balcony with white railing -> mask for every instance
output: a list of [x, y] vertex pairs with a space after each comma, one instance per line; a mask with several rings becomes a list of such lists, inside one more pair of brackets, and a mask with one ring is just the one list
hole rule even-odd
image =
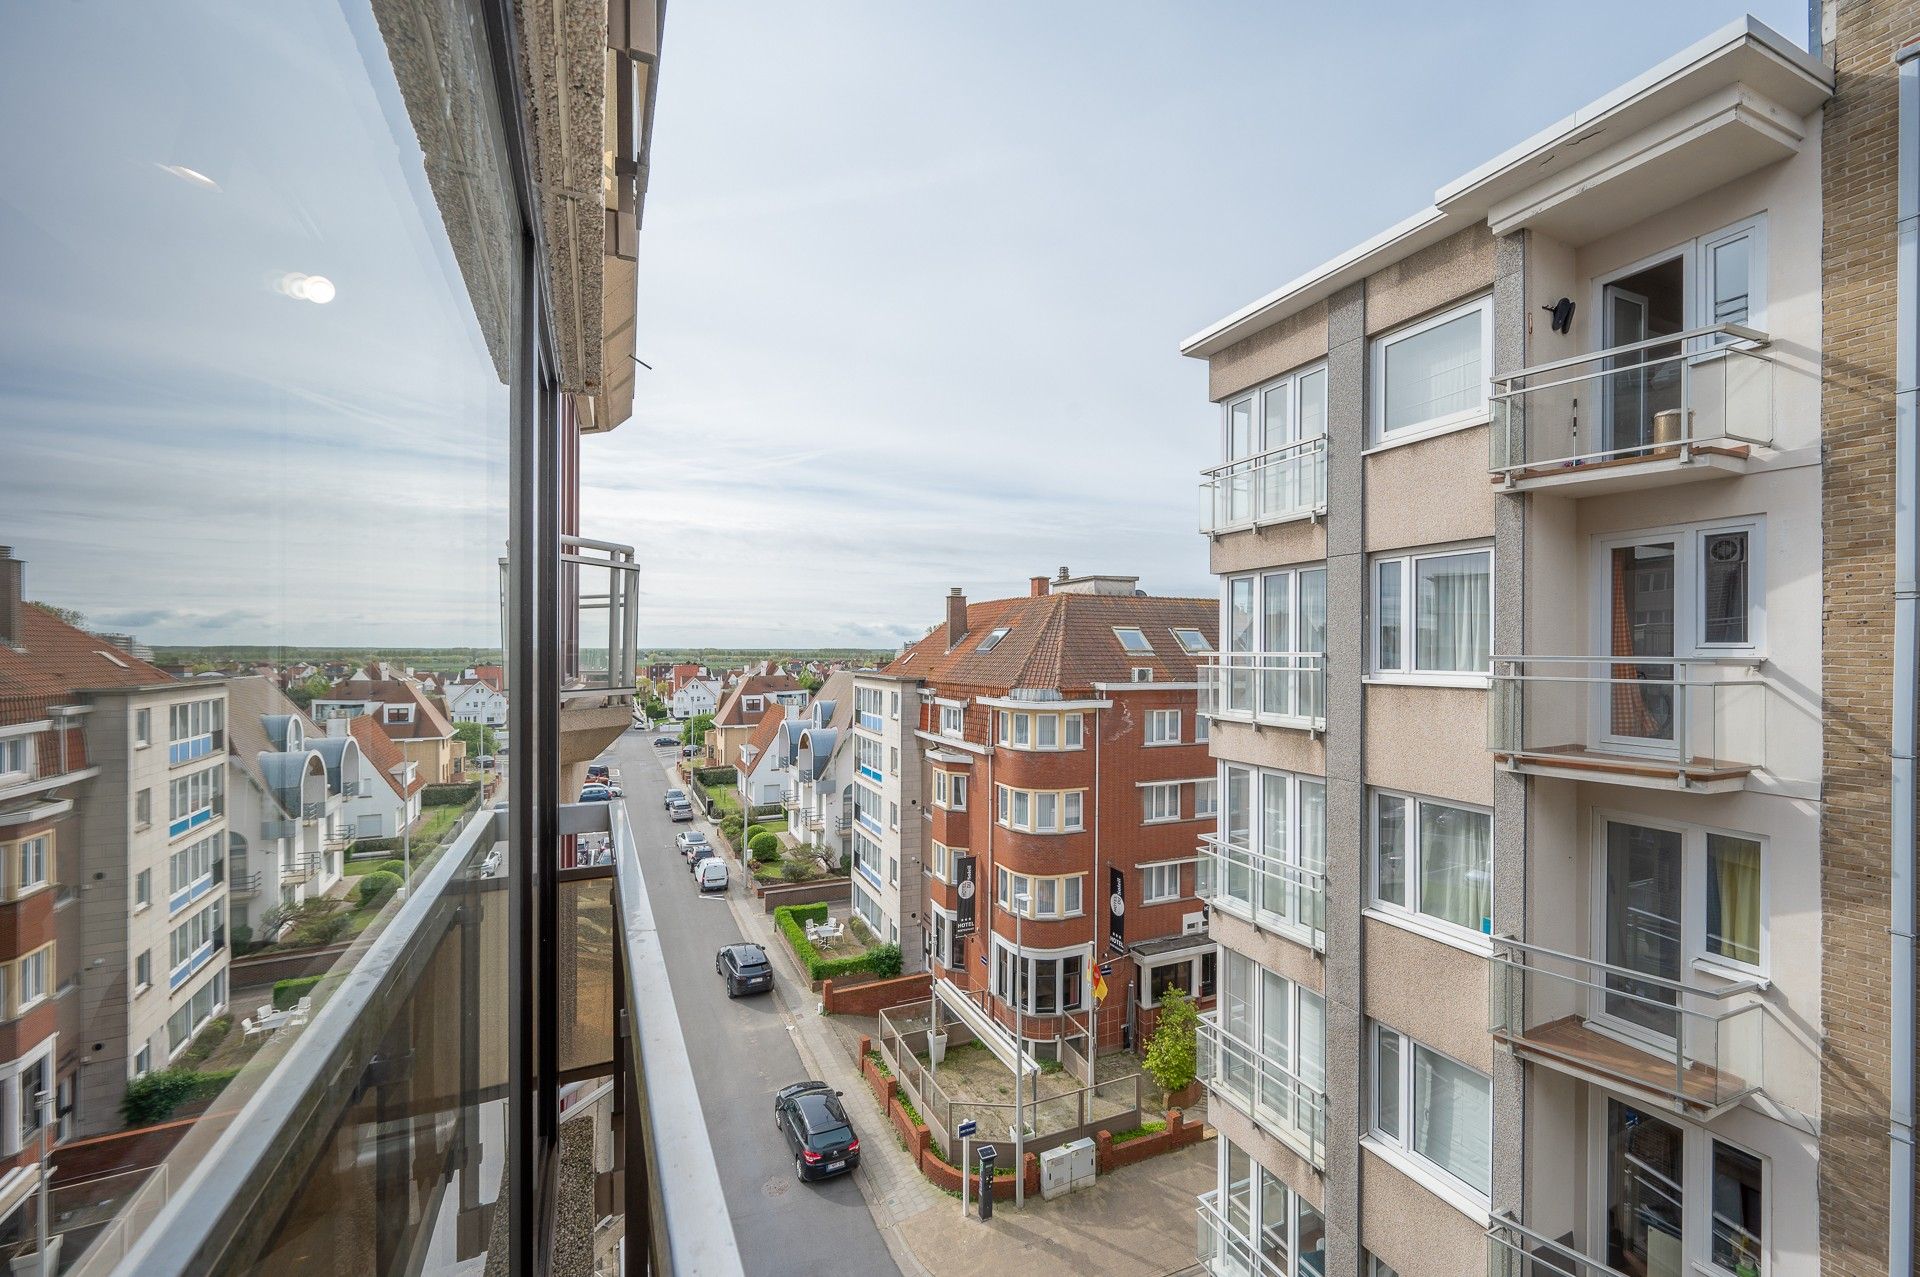
[[1256, 1045], [1238, 1039], [1221, 1028], [1217, 1011], [1201, 1016], [1196, 1036], [1196, 1078], [1207, 1086], [1208, 1091], [1282, 1141], [1315, 1167], [1324, 1169], [1328, 1096], [1325, 1091], [1307, 1082], [1281, 1062], [1267, 1055]]
[[1510, 491], [1555, 490], [1570, 496], [1588, 496], [1744, 474], [1756, 450], [1774, 443], [1775, 361], [1769, 335], [1736, 324], [1721, 324], [1612, 347], [1524, 369], [1494, 380], [1489, 470]]
[[1196, 895], [1215, 907], [1323, 953], [1325, 947], [1326, 874], [1320, 868], [1265, 851], [1225, 835], [1202, 835], [1198, 850]]
[[1652, 1104], [1699, 1119], [1716, 1115], [1764, 1087], [1765, 981], [1754, 979], [1671, 979], [1502, 936], [1494, 938], [1489, 970], [1489, 1030], [1496, 1041], [1523, 1058], [1570, 1075], [1642, 1097]]
[[1277, 652], [1261, 653], [1223, 652], [1210, 654], [1200, 665], [1199, 712], [1217, 720], [1290, 728], [1316, 733], [1326, 730], [1326, 661], [1323, 653]]
[[1253, 457], [1234, 460], [1204, 471], [1200, 490], [1200, 531], [1208, 536], [1291, 521], [1318, 518], [1326, 512], [1326, 438], [1320, 436], [1301, 440]]
[[1492, 661], [1488, 746], [1501, 766], [1527, 774], [1636, 787], [1707, 793], [1733, 792], [1780, 782], [1814, 783], [1819, 779], [1817, 709], [1796, 701], [1753, 658], [1572, 656], [1496, 657]]
[[1230, 1220], [1220, 1208], [1219, 1193], [1218, 1189], [1197, 1197], [1196, 1212], [1197, 1229], [1196, 1254], [1201, 1269], [1212, 1277], [1295, 1277], [1284, 1264], [1284, 1250], [1277, 1257], [1268, 1253], [1247, 1235], [1248, 1222]]

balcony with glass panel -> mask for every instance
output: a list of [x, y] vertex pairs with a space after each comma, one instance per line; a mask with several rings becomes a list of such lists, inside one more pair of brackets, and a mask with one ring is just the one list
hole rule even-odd
[[1246, 921], [1299, 942], [1317, 952], [1325, 951], [1326, 875], [1323, 868], [1257, 849], [1247, 839], [1214, 834], [1202, 835], [1197, 852], [1196, 895], [1205, 902]]
[[1712, 794], [1762, 787], [1768, 777], [1796, 781], [1817, 780], [1817, 763], [1806, 747], [1819, 739], [1806, 706], [1796, 704], [1754, 658], [1653, 656], [1494, 657], [1487, 743], [1498, 764], [1525, 774], [1628, 786]]
[[1774, 443], [1775, 358], [1769, 335], [1736, 323], [1723, 323], [1616, 345], [1495, 377], [1489, 470], [1507, 491], [1550, 491], [1576, 498], [1743, 475], [1754, 457]]
[[[1501, 936], [1494, 939], [1489, 970], [1489, 1030], [1498, 1043], [1531, 1062], [1639, 1097], [1666, 1110], [1701, 1119], [1717, 1115], [1766, 1086], [1764, 979], [1686, 975], [1677, 963], [1606, 961]], [[1623, 925], [1637, 950], [1659, 944], [1660, 925], [1642, 926], [1629, 919]]]
[[1307, 519], [1317, 520], [1326, 514], [1326, 438], [1314, 437], [1293, 442], [1253, 457], [1234, 460], [1205, 471], [1200, 486], [1200, 531], [1212, 538], [1230, 532]]
[[1284, 1062], [1269, 1055], [1257, 1045], [1241, 1040], [1221, 1028], [1218, 1010], [1200, 1017], [1196, 1038], [1196, 1077], [1214, 1095], [1290, 1146], [1312, 1166], [1324, 1170], [1327, 1109], [1327, 1093], [1298, 1077]]
[[1199, 712], [1215, 720], [1291, 728], [1317, 734], [1324, 732], [1326, 724], [1326, 664], [1323, 652], [1221, 652], [1210, 654], [1200, 665]]

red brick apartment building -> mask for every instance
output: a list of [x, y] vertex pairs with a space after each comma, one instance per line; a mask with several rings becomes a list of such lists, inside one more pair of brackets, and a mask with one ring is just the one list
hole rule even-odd
[[[1092, 1032], [1105, 1048], [1142, 1040], [1166, 987], [1212, 995], [1213, 955], [1194, 881], [1196, 841], [1215, 827], [1215, 779], [1197, 703], [1197, 663], [1216, 645], [1218, 602], [1210, 599], [1151, 597], [1137, 591], [1135, 576], [1069, 576], [1063, 568], [1058, 579], [1032, 578], [1029, 596], [969, 604], [956, 588], [947, 600], [947, 619], [882, 673], [918, 682], [918, 727], [912, 734], [924, 757], [923, 938], [930, 974], [1049, 1057], [1063, 1039], [1081, 1049]], [[1105, 999], [1094, 999], [1096, 978], [1104, 978]]]

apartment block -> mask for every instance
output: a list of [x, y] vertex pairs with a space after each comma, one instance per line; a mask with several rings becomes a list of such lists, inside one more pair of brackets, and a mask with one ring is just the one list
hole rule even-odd
[[915, 762], [921, 680], [888, 667], [879, 671], [855, 671], [852, 687], [850, 793], [842, 810], [848, 829], [851, 908], [877, 936], [900, 946], [905, 972], [924, 970], [930, 923], [922, 904], [921, 877], [926, 854], [925, 804], [927, 776]]
[[1721, 30], [1439, 190], [1430, 207], [1195, 335], [1182, 350], [1205, 361], [1221, 424], [1200, 507], [1220, 592], [1222, 649], [1202, 674], [1221, 798], [1220, 830], [1200, 846], [1223, 985], [1200, 1046], [1219, 1144], [1218, 1186], [1200, 1201], [1201, 1259], [1214, 1271], [1334, 1277], [1499, 1272], [1780, 1274], [1817, 1271], [1823, 1008], [1822, 889], [1822, 116], [1835, 79], [1823, 60], [1748, 19]]
[[[1195, 836], [1214, 827], [1215, 785], [1197, 705], [1196, 663], [1217, 641], [1216, 610], [1210, 601], [1146, 596], [1132, 576], [1074, 576], [1063, 568], [1056, 578], [1033, 577], [1026, 596], [971, 604], [956, 589], [947, 599], [947, 618], [876, 676], [858, 675], [856, 687], [873, 687], [856, 718], [856, 736], [865, 735], [870, 715], [886, 715], [856, 761], [856, 794], [877, 781], [873, 835], [866, 815], [855, 815], [856, 878], [889, 895], [923, 928], [923, 949], [935, 996], [977, 1034], [1021, 1039], [1041, 1059], [1142, 1041], [1168, 988], [1208, 998], [1216, 976], [1196, 884]], [[895, 770], [926, 802], [900, 806], [902, 888], [894, 885]]]

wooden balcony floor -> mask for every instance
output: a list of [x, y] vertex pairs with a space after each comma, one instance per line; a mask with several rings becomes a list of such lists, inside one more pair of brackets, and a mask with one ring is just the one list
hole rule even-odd
[[[1679, 446], [1649, 448], [1638, 455], [1583, 462], [1577, 465], [1550, 463], [1522, 468], [1512, 472], [1512, 480], [1517, 483], [1535, 479], [1596, 477], [1609, 473], [1660, 462], [1677, 461], [1680, 457]], [[1724, 457], [1743, 461], [1750, 456], [1750, 448], [1746, 445], [1695, 444], [1692, 449], [1693, 455]], [[1502, 482], [1502, 476], [1494, 475], [1493, 482]]]
[[1677, 1100], [1687, 1108], [1702, 1110], [1716, 1109], [1729, 1098], [1744, 1093], [1747, 1087], [1742, 1079], [1698, 1062], [1690, 1063], [1678, 1079], [1670, 1063], [1589, 1026], [1581, 1016], [1571, 1015], [1537, 1026], [1521, 1035], [1503, 1033], [1496, 1035], [1523, 1053], [1558, 1060], [1582, 1071], [1609, 1077], [1642, 1090]]
[[1736, 787], [1755, 769], [1750, 765], [1710, 758], [1695, 757], [1685, 762], [1639, 755], [1599, 751], [1580, 744], [1563, 744], [1494, 754], [1497, 763], [1521, 766], [1530, 764], [1568, 771], [1589, 772], [1653, 782], [1672, 782], [1683, 775], [1689, 785]]

